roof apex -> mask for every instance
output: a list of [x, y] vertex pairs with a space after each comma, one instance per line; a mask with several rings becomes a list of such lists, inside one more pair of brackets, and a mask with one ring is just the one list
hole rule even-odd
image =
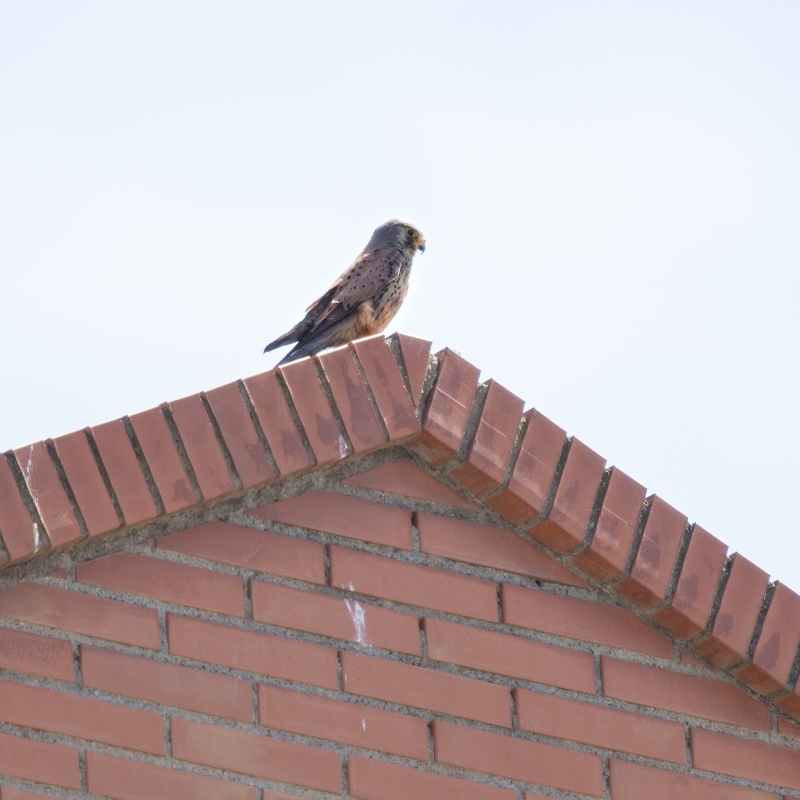
[[399, 333], [386, 338], [375, 336], [232, 383], [123, 418], [9, 451], [0, 460], [0, 585], [22, 580], [45, 555], [58, 551], [74, 563], [92, 556], [91, 542], [112, 533], [118, 542], [139, 526], [169, 521], [171, 516], [235, 498], [246, 490], [273, 485], [386, 447], [399, 447], [438, 477], [456, 487], [589, 584], [667, 633], [680, 645], [785, 712], [800, 719], [800, 694], [797, 689], [800, 597], [785, 586], [772, 586], [766, 573], [739, 555], [727, 556], [727, 546], [654, 494], [646, 498], [643, 487], [535, 410], [523, 411], [523, 401], [494, 380], [479, 384], [479, 370], [450, 348], [431, 355], [431, 342]]

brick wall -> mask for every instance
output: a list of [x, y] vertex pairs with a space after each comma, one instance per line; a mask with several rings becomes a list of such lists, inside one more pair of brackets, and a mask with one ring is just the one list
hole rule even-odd
[[589, 449], [493, 381], [478, 384], [478, 371], [450, 350], [429, 359], [429, 344], [408, 337], [376, 338], [120, 420], [8, 452], [0, 462], [0, 790], [0, 800], [42, 797], [182, 798], [442, 798], [536, 800], [540, 797], [709, 800], [800, 797], [800, 731], [788, 717], [800, 714], [797, 688], [798, 597], [743, 558], [728, 557], [723, 544]]
[[366, 459], [361, 473], [319, 481], [311, 493], [228, 512], [222, 519], [140, 541], [127, 549], [0, 590], [0, 800], [90, 794], [124, 799], [185, 797], [220, 798], [352, 797], [373, 800], [429, 799], [532, 800], [539, 797], [750, 799], [800, 796], [800, 749], [797, 729], [705, 665], [686, 659], [668, 638], [630, 611], [605, 602], [579, 578], [505, 529], [474, 521], [481, 515], [468, 500], [405, 458], [378, 464]]

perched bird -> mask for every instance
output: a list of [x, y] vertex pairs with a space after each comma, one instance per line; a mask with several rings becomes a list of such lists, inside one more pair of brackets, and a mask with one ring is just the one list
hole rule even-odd
[[330, 347], [340, 346], [356, 339], [381, 332], [395, 315], [406, 296], [413, 256], [425, 250], [425, 238], [414, 226], [399, 220], [390, 220], [377, 228], [365, 247], [353, 263], [324, 294], [309, 306], [305, 317], [290, 330], [266, 346], [264, 353], [295, 341], [297, 343], [279, 364], [313, 354]]

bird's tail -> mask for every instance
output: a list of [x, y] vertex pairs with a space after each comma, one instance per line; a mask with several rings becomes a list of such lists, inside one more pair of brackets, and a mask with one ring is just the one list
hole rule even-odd
[[[336, 336], [340, 331], [352, 325], [350, 318], [345, 318], [297, 344], [276, 366], [310, 355], [314, 355], [321, 350], [346, 343], [349, 338], [341, 338]], [[266, 349], [273, 349], [271, 345]]]
[[304, 319], [302, 322], [297, 324], [290, 330], [277, 338], [265, 347], [264, 351], [265, 353], [287, 344], [298, 341], [305, 332], [305, 328], [308, 327]]
[[265, 353], [284, 345], [294, 342], [301, 342], [304, 337], [318, 321], [320, 313], [319, 309], [324, 309], [331, 300], [338, 285], [338, 280], [330, 289], [307, 308], [305, 317], [287, 332], [266, 346], [264, 350]]
[[283, 345], [296, 341], [296, 337], [291, 338], [291, 332], [287, 332], [287, 333], [279, 337], [264, 348], [264, 353], [271, 351]]

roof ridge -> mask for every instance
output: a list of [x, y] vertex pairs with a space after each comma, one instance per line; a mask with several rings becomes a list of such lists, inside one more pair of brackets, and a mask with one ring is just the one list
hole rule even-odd
[[728, 555], [726, 545], [656, 495], [646, 496], [645, 488], [533, 408], [523, 412], [523, 401], [494, 380], [479, 384], [479, 370], [450, 348], [431, 355], [431, 342], [398, 333], [386, 339], [378, 335], [140, 413], [6, 452], [0, 460], [0, 573], [61, 547], [149, 523], [261, 485], [268, 485], [389, 446], [404, 446], [447, 482], [457, 484], [516, 531], [599, 590], [669, 634], [677, 644], [725, 673], [780, 711], [800, 720], [800, 691], [796, 687], [800, 663], [800, 597], [739, 554]]

